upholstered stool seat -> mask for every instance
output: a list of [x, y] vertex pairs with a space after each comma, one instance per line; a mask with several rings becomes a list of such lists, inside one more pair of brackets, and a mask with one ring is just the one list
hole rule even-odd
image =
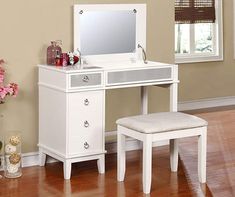
[[144, 193], [149, 193], [151, 186], [152, 155], [152, 143], [157, 141], [164, 140], [170, 140], [171, 168], [172, 171], [177, 171], [178, 163], [178, 146], [177, 139], [185, 137], [197, 136], [199, 137], [198, 150], [198, 167], [199, 181], [203, 183], [206, 181], [206, 146], [207, 126], [207, 122], [201, 118], [183, 113], [177, 112], [162, 112], [158, 113], [143, 115], [122, 118], [117, 120], [118, 130], [118, 181], [123, 181], [125, 174], [125, 138], [126, 136], [134, 138], [143, 142], [143, 189]]

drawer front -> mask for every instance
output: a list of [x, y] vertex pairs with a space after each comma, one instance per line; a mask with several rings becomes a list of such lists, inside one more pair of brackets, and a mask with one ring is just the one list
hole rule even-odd
[[103, 90], [99, 90], [97, 91], [87, 91], [83, 92], [69, 93], [68, 101], [69, 109], [68, 119], [69, 123], [71, 129], [70, 134], [74, 136], [79, 134], [76, 129], [78, 128], [83, 130], [85, 125], [87, 125], [86, 120], [90, 126], [86, 127], [90, 129], [100, 125], [101, 125], [103, 119], [104, 97], [104, 92]]
[[68, 139], [69, 137], [68, 151], [69, 155], [82, 153], [97, 152], [103, 148], [103, 117], [104, 93], [102, 89], [98, 91], [90, 91], [74, 93], [70, 93], [68, 101], [69, 105], [69, 115], [68, 113], [69, 130]]
[[170, 67], [166, 67], [164, 68], [158, 68], [146, 69], [136, 70], [120, 71], [108, 72], [107, 75], [107, 85], [130, 84], [133, 83], [137, 83], [143, 81], [145, 82], [152, 81], [168, 80], [172, 79], [172, 68]]
[[102, 132], [96, 131], [98, 132], [92, 132], [85, 134], [82, 135], [78, 137], [73, 137], [70, 139], [69, 146], [69, 155], [73, 155], [80, 154], [84, 155], [85, 154], [89, 154], [93, 153], [102, 152], [103, 150], [103, 139]]
[[102, 84], [102, 73], [91, 73], [89, 74], [74, 74], [70, 75], [70, 88], [82, 87], [97, 86], [101, 86]]

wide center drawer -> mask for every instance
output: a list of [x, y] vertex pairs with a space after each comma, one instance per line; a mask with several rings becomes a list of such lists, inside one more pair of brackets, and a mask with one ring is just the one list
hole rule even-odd
[[100, 72], [96, 73], [94, 73], [72, 74], [69, 77], [69, 88], [85, 87], [94, 86], [101, 86], [102, 84], [102, 73]]
[[168, 80], [172, 79], [172, 67], [166, 67], [162, 68], [158, 68], [144, 69], [133, 70], [113, 71], [107, 72], [107, 79], [106, 83], [108, 86], [115, 85], [124, 84], [128, 84], [142, 82], [158, 81], [163, 80]]

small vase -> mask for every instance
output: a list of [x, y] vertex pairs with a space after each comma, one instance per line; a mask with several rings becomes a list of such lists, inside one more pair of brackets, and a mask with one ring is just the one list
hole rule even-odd
[[7, 178], [17, 178], [21, 176], [22, 174], [22, 161], [21, 156], [22, 158], [21, 151], [21, 137], [20, 132], [7, 132], [9, 133], [5, 136], [4, 145], [4, 176]]

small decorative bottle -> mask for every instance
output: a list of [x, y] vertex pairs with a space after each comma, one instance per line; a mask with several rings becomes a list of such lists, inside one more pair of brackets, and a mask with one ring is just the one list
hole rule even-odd
[[20, 133], [18, 132], [12, 132], [11, 134], [5, 137], [4, 156], [5, 161], [4, 164], [4, 176], [7, 178], [17, 178], [21, 176], [22, 175], [22, 171], [21, 144], [21, 140]]
[[59, 57], [62, 52], [62, 50], [60, 46], [58, 46], [62, 44], [62, 42], [60, 41], [51, 41], [51, 45], [47, 48], [47, 64], [50, 65], [56, 65], [56, 57], [57, 53], [59, 53]]
[[62, 65], [61, 62], [61, 56], [58, 50], [56, 52], [55, 65], [57, 66], [61, 66]]

